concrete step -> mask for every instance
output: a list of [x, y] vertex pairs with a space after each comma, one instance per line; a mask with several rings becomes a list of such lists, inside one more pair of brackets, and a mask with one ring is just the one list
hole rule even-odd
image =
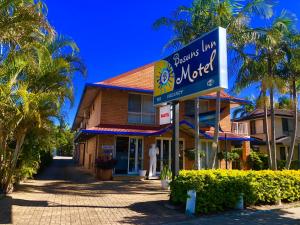
[[146, 178], [136, 175], [113, 175], [113, 180], [116, 181], [136, 181], [143, 180]]
[[145, 180], [160, 180], [160, 177], [159, 176], [151, 177], [146, 177], [148, 176], [144, 177], [140, 176], [137, 174], [130, 175], [126, 174], [122, 175], [124, 174], [116, 174], [114, 175], [113, 176], [113, 180], [118, 181], [124, 181], [129, 180], [127, 181], [134, 180], [132, 181]]

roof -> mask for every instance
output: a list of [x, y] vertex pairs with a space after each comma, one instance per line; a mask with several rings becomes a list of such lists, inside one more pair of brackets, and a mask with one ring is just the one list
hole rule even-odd
[[[143, 136], [154, 136], [161, 135], [173, 129], [173, 125], [169, 125], [165, 127], [159, 129], [158, 127], [146, 126], [121, 125], [102, 124], [98, 126], [87, 129], [81, 130], [74, 139], [76, 140], [82, 135], [94, 135], [98, 134], [107, 135], [122, 135]], [[239, 135], [230, 132], [226, 132], [226, 140], [248, 141], [251, 139], [247, 136]], [[190, 134], [194, 132], [194, 126], [190, 123], [184, 120], [180, 121], [180, 128], [185, 131], [189, 130]], [[207, 139], [213, 139], [213, 135], [214, 135], [212, 131], [206, 131], [200, 128], [200, 135]], [[225, 140], [225, 132], [219, 132], [219, 140]]]
[[[83, 92], [73, 123], [72, 128], [73, 130], [80, 122], [80, 120], [83, 116], [83, 109], [88, 108], [92, 101], [99, 91], [99, 90], [104, 88], [144, 93], [153, 94], [154, 84], [154, 63], [151, 63], [138, 68], [127, 72], [109, 79], [104, 80], [100, 82], [92, 83], [86, 83]], [[224, 91], [221, 91], [221, 101], [230, 101], [233, 105], [238, 104], [247, 104], [250, 102], [244, 99], [235, 97], [228, 94]], [[209, 93], [198, 98], [202, 99], [216, 99], [216, 93]]]
[[[153, 93], [154, 87], [154, 81], [153, 77], [154, 71], [154, 62], [146, 65], [119, 75], [112, 78], [107, 79], [103, 81], [90, 84], [87, 85], [97, 87], [118, 89], [127, 90], [134, 90], [142, 92], [149, 92]], [[226, 100], [238, 102], [249, 103], [247, 100], [240, 98], [235, 97], [228, 94], [224, 91], [221, 91], [221, 99]], [[216, 99], [216, 93], [210, 93], [200, 97], [202, 99]]]
[[154, 73], [154, 63], [152, 63], [146, 65], [130, 71], [117, 76], [103, 81], [102, 82], [98, 82], [95, 84], [102, 84], [104, 85], [128, 88], [132, 88], [144, 90], [148, 90], [153, 91], [154, 83], [153, 75]]
[[[256, 109], [245, 116], [234, 120], [237, 121], [242, 121], [254, 119], [259, 118], [263, 118], [264, 116], [264, 110], [262, 109]], [[275, 116], [286, 117], [293, 117], [293, 110], [278, 109], [274, 109]], [[270, 116], [270, 110], [268, 110], [268, 116]]]

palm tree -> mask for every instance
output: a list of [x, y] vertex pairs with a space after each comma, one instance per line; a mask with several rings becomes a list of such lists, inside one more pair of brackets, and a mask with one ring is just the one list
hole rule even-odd
[[42, 39], [46, 37], [54, 37], [54, 31], [48, 22], [46, 16], [46, 8], [45, 4], [41, 1], [36, 2], [32, 0], [0, 0], [0, 34], [1, 54], [3, 54], [3, 50], [8, 47], [13, 48], [16, 46], [22, 46], [29, 42], [35, 39]]
[[[267, 119], [268, 110], [265, 104], [264, 109], [264, 119], [266, 138], [268, 149], [270, 165], [273, 170], [277, 170], [276, 153], [276, 141], [275, 124], [274, 101], [274, 94], [275, 90], [283, 91], [285, 87], [285, 83], [279, 75], [278, 65], [285, 57], [285, 52], [281, 47], [283, 39], [292, 26], [292, 19], [286, 15], [286, 11], [282, 11], [281, 15], [275, 18], [269, 27], [257, 28], [254, 30], [256, 38], [248, 43], [255, 46], [255, 53], [251, 54], [247, 53], [247, 56], [243, 55], [244, 59], [243, 64], [239, 72], [237, 80], [237, 85], [239, 89], [260, 81], [261, 85], [261, 91], [263, 98], [266, 98], [267, 90], [270, 95], [271, 132], [271, 150], [269, 144], [269, 133]], [[244, 50], [246, 45], [243, 45]]]
[[269, 102], [266, 94], [269, 81], [269, 77], [265, 74], [264, 69], [265, 65], [264, 61], [260, 59], [260, 57], [253, 54], [244, 54], [243, 49], [247, 47], [247, 43], [245, 43], [239, 48], [241, 48], [239, 57], [241, 57], [242, 65], [238, 72], [237, 77], [235, 84], [235, 91], [238, 92], [254, 83], [258, 83], [260, 87], [260, 93], [257, 102], [263, 106], [264, 114], [263, 123], [264, 133], [265, 135], [268, 154], [268, 164], [271, 169], [273, 164], [272, 161], [272, 154], [269, 135], [268, 120], [268, 110]]
[[275, 108], [282, 109], [291, 109], [292, 105], [292, 95], [291, 98], [289, 98], [285, 96], [280, 96], [277, 101], [277, 103], [275, 103]]
[[[227, 30], [229, 46], [229, 50], [236, 49], [235, 45], [239, 45], [247, 39], [252, 38], [252, 32], [248, 28], [252, 15], [262, 15], [267, 18], [271, 17], [273, 13], [272, 9], [273, 5], [268, 3], [268, 1], [260, 0], [251, 1], [231, 0], [194, 0], [191, 7], [182, 6], [177, 9], [172, 18], [163, 17], [157, 20], [153, 25], [156, 29], [162, 26], [172, 27], [175, 36], [165, 45], [165, 49], [177, 50], [179, 48], [207, 32], [219, 26], [226, 28]], [[220, 99], [217, 97], [216, 106], [216, 119], [214, 136], [213, 147], [210, 162], [210, 168], [214, 168], [217, 163], [217, 156], [218, 143], [220, 114], [219, 113]], [[217, 92], [217, 96], [220, 96], [220, 92]]]
[[[62, 106], [66, 100], [72, 100], [73, 95], [72, 88], [72, 78], [75, 72], [85, 73], [85, 68], [81, 60], [78, 56], [78, 49], [75, 43], [70, 39], [62, 37], [58, 37], [53, 41], [47, 41], [43, 43], [37, 43], [33, 46], [21, 49], [16, 56], [11, 57], [21, 65], [17, 73], [7, 78], [8, 82], [0, 83], [5, 91], [4, 98], [10, 101], [10, 105], [6, 107], [0, 108], [4, 112], [9, 111], [9, 106], [16, 114], [6, 113], [9, 117], [9, 121], [15, 121], [10, 128], [10, 132], [15, 143], [13, 152], [8, 160], [8, 168], [3, 185], [3, 190], [8, 192], [16, 166], [17, 161], [21, 153], [23, 144], [27, 134], [32, 128], [47, 126], [53, 122], [53, 118], [59, 118]], [[1, 125], [5, 123], [6, 118], [0, 116]], [[10, 62], [8, 62], [6, 67], [8, 72], [10, 72]], [[7, 73], [3, 73], [2, 76], [5, 77]], [[0, 102], [6, 102], [2, 98]], [[66, 48], [72, 49], [67, 51]], [[23, 61], [20, 59], [27, 59]]]
[[285, 38], [283, 42], [282, 48], [286, 51], [286, 56], [283, 61], [282, 66], [282, 78], [289, 81], [290, 98], [280, 102], [287, 104], [286, 105], [293, 110], [294, 127], [287, 159], [285, 167], [287, 169], [289, 169], [294, 155], [295, 144], [298, 131], [298, 97], [300, 77], [300, 33], [290, 32]]
[[251, 112], [255, 109], [256, 109], [256, 104], [255, 99], [252, 98], [254, 97], [248, 98], [250, 97], [246, 97], [247, 100], [250, 101], [249, 104], [244, 104], [241, 106], [233, 110], [235, 111], [232, 112], [232, 116], [234, 119], [241, 118], [245, 116]]

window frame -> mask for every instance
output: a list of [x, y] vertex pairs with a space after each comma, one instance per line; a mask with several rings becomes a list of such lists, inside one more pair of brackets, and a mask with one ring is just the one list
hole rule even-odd
[[250, 135], [255, 135], [256, 133], [256, 120], [251, 120], [250, 123]]
[[[183, 103], [185, 104], [184, 107], [184, 114], [187, 116], [192, 116], [190, 115], [194, 116], [195, 112], [195, 100], [187, 100]], [[209, 100], [203, 99], [199, 99], [199, 113], [205, 113], [209, 111]], [[188, 102], [192, 102], [193, 106], [192, 113], [187, 114], [188, 110], [187, 109], [187, 104], [191, 104]], [[202, 104], [205, 103], [207, 107], [208, 108], [204, 111], [202, 111], [201, 102]]]
[[[289, 135], [289, 122], [288, 118], [283, 117], [282, 119], [281, 117], [282, 129], [283, 134]], [[288, 130], [285, 129], [286, 127], [287, 129]]]
[[[152, 103], [152, 106], [154, 109], [153, 113], [145, 112], [143, 111], [143, 107], [145, 100], [145, 96], [152, 97], [152, 95], [140, 93], [130, 93], [132, 92], [128, 93], [128, 104], [129, 106], [129, 96], [132, 95], [137, 95], [141, 96], [140, 107], [140, 112], [133, 112], [129, 111], [129, 107], [128, 107], [128, 111], [127, 120], [128, 124], [132, 124], [136, 125], [140, 124], [147, 125], [155, 125], [156, 123], [156, 108], [155, 108]], [[154, 118], [154, 119], [153, 123], [145, 123], [143, 117], [144, 119], [144, 115], [147, 116], [153, 116]], [[130, 122], [129, 119], [129, 115], [134, 115], [139, 116], [139, 122]]]

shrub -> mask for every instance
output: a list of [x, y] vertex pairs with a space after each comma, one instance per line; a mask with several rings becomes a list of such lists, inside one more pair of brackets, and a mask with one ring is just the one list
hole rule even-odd
[[[184, 151], [185, 157], [186, 157], [191, 161], [195, 160], [195, 149], [187, 149], [185, 150]], [[205, 157], [205, 153], [204, 151], [200, 151], [199, 154], [200, 158], [204, 158]]]
[[[285, 169], [286, 161], [287, 160], [278, 160], [277, 162], [277, 166], [278, 170], [282, 170]], [[299, 160], [293, 160], [291, 163], [290, 169], [291, 169], [295, 170], [300, 169], [299, 164]]]
[[217, 156], [219, 160], [224, 160], [222, 159], [230, 161], [235, 161], [239, 159], [240, 159], [240, 155], [236, 152], [230, 152], [220, 151], [222, 152], [218, 152], [217, 155]]
[[251, 169], [255, 170], [259, 170], [268, 169], [268, 155], [260, 152], [252, 151], [251, 151], [249, 156], [247, 160], [249, 165]]
[[265, 204], [270, 204], [275, 203], [279, 198], [283, 201], [290, 202], [300, 200], [300, 171], [290, 171], [286, 170], [282, 171], [268, 171], [270, 170], [254, 171], [226, 170], [202, 170], [198, 171], [184, 170], [170, 183], [171, 191], [171, 201], [178, 204], [185, 204], [188, 190], [196, 190], [197, 194], [196, 205], [196, 212], [201, 213], [205, 213], [221, 211], [232, 208], [234, 207], [241, 193], [244, 193], [244, 201], [246, 205]]

